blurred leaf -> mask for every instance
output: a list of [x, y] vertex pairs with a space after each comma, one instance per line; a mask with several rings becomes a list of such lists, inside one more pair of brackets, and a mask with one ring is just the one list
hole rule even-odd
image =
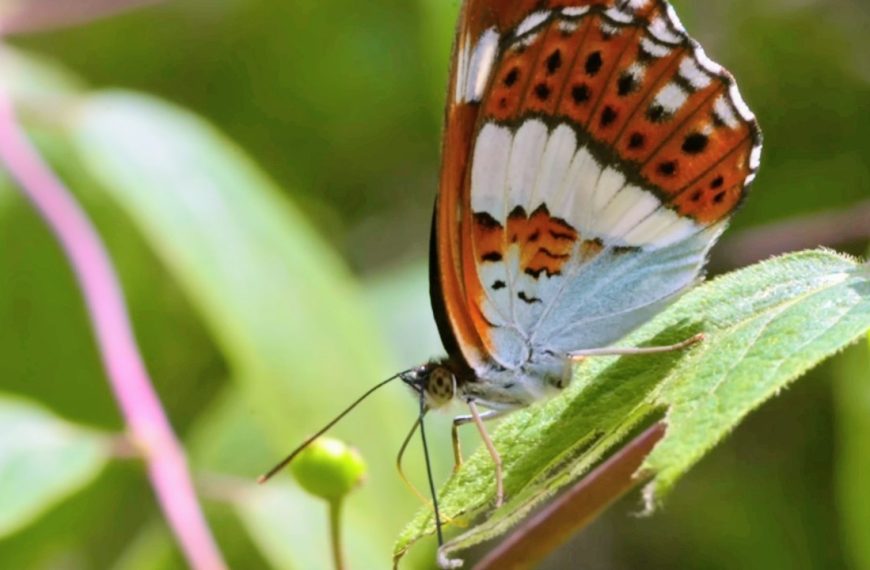
[[[870, 329], [870, 266], [831, 252], [815, 251], [785, 256], [718, 278], [690, 292], [668, 310], [625, 340], [627, 345], [664, 345], [703, 331], [707, 339], [687, 352], [638, 357], [589, 359], [582, 364], [565, 396], [510, 416], [499, 427], [493, 437], [503, 456], [507, 504], [484, 522], [449, 542], [449, 550], [458, 550], [502, 533], [555, 491], [580, 477], [638, 427], [664, 416], [669, 430], [647, 459], [642, 471], [655, 477], [645, 491], [649, 508], [673, 486], [674, 482], [741, 421], [743, 417], [818, 362], [842, 348]], [[493, 464], [485, 450], [479, 450], [447, 484], [441, 495], [444, 512], [451, 517], [470, 518], [490, 510], [494, 494]], [[395, 551], [400, 554], [416, 539], [433, 530], [430, 512], [422, 510], [399, 538]]]
[[35, 405], [10, 396], [0, 396], [0, 536], [8, 535], [32, 521], [50, 507], [94, 480], [109, 458], [109, 447], [105, 437], [68, 423]]
[[[273, 450], [272, 462], [329, 418], [322, 410], [339, 410], [354, 394], [394, 371], [386, 362], [384, 347], [363, 307], [362, 297], [342, 264], [270, 182], [240, 151], [198, 118], [152, 98], [121, 93], [105, 93], [86, 98], [71, 122], [72, 135], [86, 165], [135, 223], [185, 291], [229, 361], [246, 402], [245, 412], [262, 428]], [[398, 443], [413, 419], [413, 405], [402, 391], [387, 389], [336, 428], [339, 435], [359, 448], [372, 466], [372, 482], [353, 505], [379, 518], [379, 526], [398, 526], [409, 508], [396, 500], [396, 478], [392, 470], [394, 446], [383, 446], [384, 437]], [[266, 463], [242, 465], [245, 475], [252, 478], [270, 466]], [[382, 562], [388, 558], [387, 540], [381, 543]]]
[[240, 386], [231, 384], [223, 388], [203, 413], [199, 414], [188, 438], [188, 448], [193, 463], [199, 471], [239, 475], [249, 474], [252, 465], [266, 465], [274, 459], [274, 452], [270, 448], [267, 435], [251, 412], [251, 408], [246, 402]]
[[867, 478], [870, 471], [870, 456], [867, 446], [870, 441], [870, 336], [866, 342], [848, 352], [838, 364], [838, 372], [834, 382], [837, 410], [838, 434], [836, 480], [839, 510], [847, 558], [855, 570], [866, 570], [870, 569], [870, 490], [867, 483]]
[[3, 72], [0, 76], [0, 86], [5, 92], [10, 93], [17, 103], [25, 105], [28, 109], [39, 108], [44, 112], [60, 100], [78, 92], [84, 83], [77, 77], [60, 66], [35, 54], [24, 53], [5, 45], [0, 45], [0, 68]]
[[129, 214], [189, 294], [241, 378], [242, 385], [258, 390], [258, 413], [268, 413], [266, 425], [288, 436], [311, 416], [311, 399], [332, 402], [333, 393], [326, 393], [314, 383], [352, 381], [360, 377], [360, 385], [368, 385], [391, 369], [384, 364], [383, 347], [369, 330], [369, 318], [359, 306], [359, 294], [340, 262], [249, 160], [214, 131], [193, 116], [153, 99], [117, 93], [93, 96], [81, 107], [74, 133], [84, 159], [109, 192]]
[[[239, 492], [234, 503], [243, 522], [269, 561], [275, 568], [304, 570], [331, 567], [328, 524], [327, 517], [328, 507], [325, 501], [312, 497], [297, 487], [281, 482], [263, 486], [247, 486]], [[379, 544], [386, 538], [382, 529], [371, 524], [371, 517], [357, 509], [347, 509], [342, 523], [345, 528], [365, 529], [365, 532], [346, 532], [346, 552], [356, 553], [348, 558], [353, 561], [353, 567], [364, 568], [382, 566], [370, 566], [364, 561], [381, 559], [384, 553], [379, 550]], [[347, 506], [352, 506], [356, 499], [352, 496], [347, 499]], [[298, 520], [304, 520], [305, 524], [299, 525]]]
[[415, 263], [382, 272], [365, 282], [366, 299], [393, 351], [405, 362], [423, 362], [444, 352], [433, 316], [429, 298], [429, 279], [428, 268], [425, 263]]
[[166, 570], [170, 568], [183, 568], [183, 562], [179, 559], [173, 539], [162, 519], [155, 519], [143, 525], [139, 533], [127, 546], [110, 570]]

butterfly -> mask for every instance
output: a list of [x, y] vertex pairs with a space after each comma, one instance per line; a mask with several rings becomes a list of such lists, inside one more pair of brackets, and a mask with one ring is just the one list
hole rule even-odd
[[448, 89], [441, 174], [431, 231], [430, 294], [439, 332], [448, 356], [398, 374], [368, 392], [398, 377], [415, 391], [423, 414], [459, 399], [471, 413], [454, 419], [454, 439], [457, 462], [461, 461], [455, 427], [474, 421], [496, 464], [496, 507], [504, 500], [499, 457], [482, 421], [523, 407], [563, 390], [571, 381], [571, 364], [592, 355], [641, 354], [686, 348], [700, 337], [666, 347], [610, 348], [614, 343], [664, 309], [700, 279], [708, 252], [755, 180], [761, 153], [761, 130], [731, 76], [688, 35], [672, 7], [664, 0], [466, 0], [461, 8]]

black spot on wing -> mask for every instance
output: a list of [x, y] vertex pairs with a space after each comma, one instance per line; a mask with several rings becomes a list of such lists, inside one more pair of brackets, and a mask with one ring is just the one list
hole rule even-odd
[[487, 212], [477, 212], [473, 214], [475, 223], [484, 227], [488, 229], [501, 229], [502, 227], [500, 223]]
[[583, 84], [574, 85], [571, 92], [572, 99], [575, 104], [581, 104], [586, 102], [590, 100], [591, 95], [590, 91], [587, 85]]
[[692, 133], [685, 138], [682, 147], [683, 152], [690, 154], [701, 154], [706, 148], [709, 141], [709, 137], [701, 133]]
[[624, 97], [636, 90], [636, 84], [634, 75], [625, 71], [620, 77], [617, 84], [618, 90], [618, 94], [620, 97]]
[[608, 105], [603, 109], [601, 116], [600, 123], [602, 127], [606, 127], [610, 125], [617, 119], [618, 115], [617, 111]]
[[528, 304], [542, 303], [541, 299], [536, 297], [529, 297], [524, 291], [520, 291], [517, 296], [521, 300]]
[[646, 138], [642, 133], [636, 132], [631, 135], [629, 141], [629, 145], [628, 145], [630, 149], [638, 149], [642, 148], [645, 144]]
[[562, 60], [561, 51], [557, 49], [553, 51], [546, 61], [546, 65], [548, 74], [552, 75], [560, 68], [562, 64]]
[[658, 164], [658, 172], [663, 175], [668, 176], [674, 176], [677, 171], [677, 161], [666, 161]]
[[585, 70], [587, 75], [591, 76], [595, 76], [600, 70], [603, 65], [603, 59], [600, 51], [595, 51], [587, 57], [585, 64]]
[[646, 112], [646, 116], [649, 121], [655, 123], [660, 123], [666, 121], [670, 116], [662, 105], [658, 103], [654, 102], [648, 108]]
[[616, 246], [612, 248], [612, 250], [614, 255], [619, 256], [639, 251], [641, 248], [634, 246]]

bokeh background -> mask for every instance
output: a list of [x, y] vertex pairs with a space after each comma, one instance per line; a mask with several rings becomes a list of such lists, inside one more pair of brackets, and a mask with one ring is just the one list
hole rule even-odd
[[[437, 180], [444, 93], [458, 0], [180, 0], [161, 3], [86, 24], [12, 35], [0, 49], [0, 84], [14, 93], [31, 136], [94, 218], [118, 266], [142, 351], [170, 416], [191, 454], [211, 524], [232, 568], [327, 568], [325, 506], [301, 494], [287, 476], [267, 488], [253, 488], [251, 480], [373, 382], [442, 352], [429, 308], [426, 271], [430, 215]], [[547, 563], [546, 568], [870, 569], [870, 351], [866, 342], [823, 364], [755, 414], [688, 476], [654, 519], [637, 519], [638, 496], [629, 496]], [[861, 0], [714, 0], [674, 2], [686, 26], [712, 57], [734, 72], [766, 135], [762, 169], [749, 199], [714, 255], [712, 270], [719, 273], [779, 250], [824, 243], [860, 256], [868, 250], [857, 213], [870, 201], [870, 5]], [[0, 390], [38, 403], [68, 421], [112, 434], [122, 430], [71, 271], [51, 235], [5, 175], [0, 175]], [[0, 564], [3, 568], [156, 570], [185, 567], [154, 502], [139, 461], [116, 458], [70, 495], [56, 498], [26, 524], [0, 534]], [[414, 403], [398, 385], [375, 397], [335, 431], [360, 449], [371, 467], [368, 484], [348, 501], [348, 550], [354, 568], [387, 567], [391, 541], [419, 505], [393, 472], [393, 457], [414, 416]], [[447, 477], [451, 460], [446, 416], [432, 423], [438, 478]], [[404, 567], [431, 568], [431, 543], [417, 548]], [[52, 1], [2, 4], [7, 14], [20, 8], [51, 12]], [[233, 208], [217, 211], [190, 196], [222, 195]], [[408, 470], [421, 487], [424, 482], [416, 449]], [[847, 214], [831, 222], [820, 213]], [[158, 135], [142, 143], [142, 132]]]

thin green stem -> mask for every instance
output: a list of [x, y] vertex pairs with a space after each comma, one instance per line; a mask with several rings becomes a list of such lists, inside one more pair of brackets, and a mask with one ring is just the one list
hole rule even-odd
[[334, 563], [335, 570], [345, 570], [344, 559], [342, 550], [341, 527], [341, 514], [343, 503], [343, 499], [338, 499], [329, 502], [329, 520], [331, 547]]

